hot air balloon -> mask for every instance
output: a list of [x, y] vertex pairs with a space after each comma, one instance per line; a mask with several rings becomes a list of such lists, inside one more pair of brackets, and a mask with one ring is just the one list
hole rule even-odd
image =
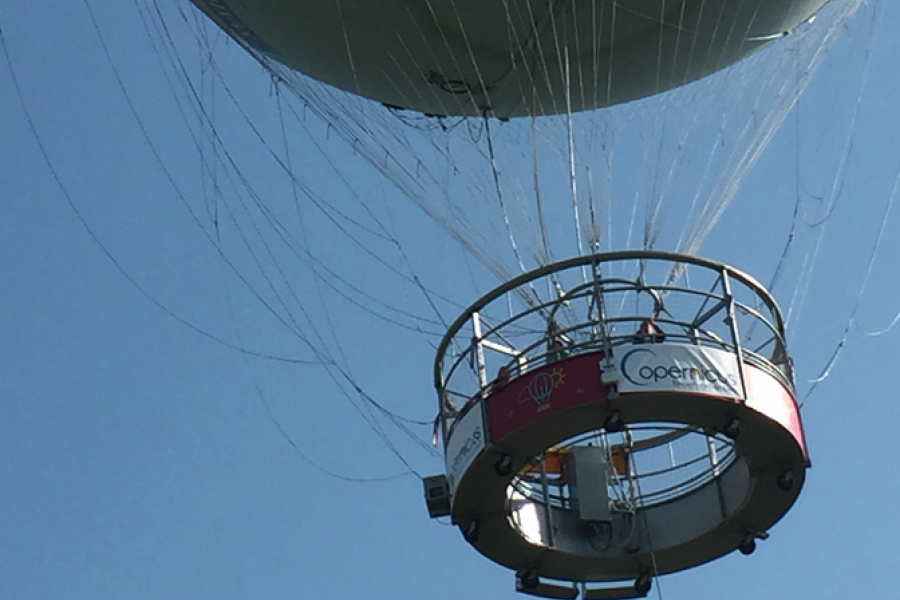
[[[655, 577], [700, 565], [736, 550], [748, 555], [795, 502], [810, 463], [796, 396], [783, 316], [769, 291], [749, 275], [727, 265], [688, 254], [652, 250], [599, 252], [599, 235], [589, 235], [577, 258], [544, 264], [510, 279], [467, 308], [451, 326], [438, 349], [434, 381], [440, 400], [435, 427], [443, 442], [446, 472], [423, 480], [430, 516], [449, 517], [478, 552], [515, 571], [518, 591], [550, 598], [624, 598], [646, 596]], [[567, 119], [570, 166], [575, 172], [573, 116], [666, 92], [727, 68], [810, 20], [827, 1], [531, 2], [522, 3], [406, 2], [311, 3], [268, 1], [251, 5], [223, 0], [192, 1], [249, 51], [313, 79], [399, 111], [412, 111], [432, 117], [484, 118], [491, 162], [490, 119], [560, 117]], [[571, 178], [576, 222], [579, 216], [574, 174]]]
[[[364, 475], [378, 476], [355, 433], [370, 421], [392, 426], [397, 404], [426, 423], [399, 422], [427, 437], [435, 430], [443, 463], [425, 482], [427, 510], [461, 530], [464, 561], [486, 557], [512, 570], [518, 590], [544, 596], [597, 598], [646, 594], [657, 577], [735, 553], [786, 542], [772, 526], [792, 507], [804, 483], [809, 454], [798, 410], [786, 321], [800, 302], [782, 293], [783, 313], [766, 285], [732, 265], [754, 264], [753, 273], [769, 273], [757, 255], [778, 253], [767, 229], [787, 228], [787, 216], [768, 218], [775, 200], [749, 202], [760, 219], [729, 225], [722, 245], [704, 250], [723, 261], [698, 258], [699, 246], [803, 88], [844, 13], [810, 20], [823, 2], [563, 2], [289, 3], [198, 0], [194, 3], [264, 66], [251, 86], [240, 69], [260, 66], [228, 45], [201, 13], [143, 13], [180, 106], [138, 133], [123, 126], [117, 145], [139, 152], [170, 134], [174, 145], [144, 159], [140, 176], [157, 177], [177, 163], [179, 190], [153, 188], [150, 215], [180, 197], [200, 228], [185, 227], [181, 207], [166, 213], [176, 225], [141, 226], [164, 241], [201, 232], [229, 278], [236, 272], [239, 318], [256, 317], [250, 334], [230, 346], [272, 358], [262, 382], [289, 363], [290, 401], [272, 411], [274, 419], [297, 405], [305, 416], [278, 427], [286, 437], [327, 422], [342, 399], [320, 379], [358, 401], [365, 424], [350, 419], [310, 456], [337, 456], [338, 438]], [[425, 380], [411, 394], [400, 391], [429, 368], [399, 352], [413, 348], [423, 362], [438, 349], [433, 381], [438, 391], [437, 419]], [[180, 289], [180, 310], [215, 314], [202, 293], [218, 287]], [[422, 211], [395, 209], [391, 194], [357, 172], [372, 169], [401, 201], [413, 200]], [[396, 404], [371, 402], [362, 395], [384, 383]], [[448, 244], [431, 233], [415, 235], [423, 220], [450, 235]], [[160, 78], [158, 91], [131, 99], [163, 102], [169, 94]], [[170, 52], [168, 28], [185, 27], [180, 47]], [[132, 93], [143, 71], [134, 68], [125, 79]], [[417, 456], [390, 438], [401, 460]], [[126, 64], [127, 52], [112, 52], [112, 62]], [[253, 169], [273, 156], [267, 173]]]
[[[356, 41], [390, 28], [335, 28], [316, 43], [331, 48], [349, 82], [340, 89], [298, 74], [270, 34], [248, 16], [260, 2], [220, 2], [205, 13], [184, 0], [107, 3], [87, 0], [48, 11], [13, 1], [0, 17], [4, 120], [11, 141], [0, 174], [11, 202], [4, 202], [7, 323], [6, 479], [29, 484], [6, 486], [8, 565], [0, 596], [96, 595], [96, 589], [166, 597], [175, 589], [220, 596], [372, 595], [373, 586], [397, 597], [514, 596], [521, 592], [569, 597], [660, 595], [800, 596], [810, 591], [890, 596], [890, 504], [876, 501], [842, 519], [860, 498], [882, 498], [895, 482], [883, 465], [896, 447], [890, 404], [889, 335], [872, 344], [859, 333], [886, 329], [895, 315], [896, 275], [888, 266], [897, 220], [884, 212], [898, 157], [891, 65], [891, 25], [900, 15], [892, 0], [870, 1], [845, 25], [841, 0], [734, 64], [681, 86], [667, 59], [708, 58], [683, 27], [681, 42], [668, 39], [653, 81], [616, 67], [591, 71], [568, 33], [593, 10], [601, 27], [635, 17], [639, 2], [588, 2], [552, 3], [496, 2], [464, 9], [482, 18], [509, 6], [505, 37], [541, 9], [545, 36], [527, 48], [538, 65], [517, 70], [478, 98], [480, 78], [463, 52], [459, 67], [430, 58], [410, 30], [389, 40], [419, 52], [411, 84], [395, 97], [357, 94], [353, 74], [370, 68]], [[869, 284], [834, 375], [807, 399], [837, 343], [864, 275]], [[450, 2], [433, 0], [409, 5], [441, 16], [444, 30], [471, 31], [476, 18], [453, 16]], [[590, 110], [629, 80], [659, 94]], [[794, 111], [790, 109], [828, 42], [841, 38]], [[241, 17], [237, 44], [207, 14]], [[882, 215], [887, 231], [871, 277], [862, 267], [878, 242]], [[327, 0], [307, 12], [345, 11], [352, 3]], [[775, 129], [778, 133], [743, 186], [742, 179]], [[708, 237], [705, 233], [732, 196], [735, 200]], [[653, 12], [687, 4], [646, 2]], [[802, 429], [790, 395], [804, 403]], [[59, 565], [37, 578], [32, 565]], [[857, 541], [852, 553], [834, 540]]]

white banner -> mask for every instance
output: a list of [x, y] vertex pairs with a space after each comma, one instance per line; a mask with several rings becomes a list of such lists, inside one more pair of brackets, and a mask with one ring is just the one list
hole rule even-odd
[[481, 405], [471, 408], [460, 420], [455, 423], [445, 448], [445, 459], [448, 484], [452, 495], [454, 493], [459, 479], [475, 458], [484, 448], [486, 444], [486, 438]]
[[618, 371], [618, 389], [620, 393], [655, 391], [681, 391], [735, 398], [743, 398], [736, 354], [727, 351], [694, 345], [647, 343], [618, 346], [614, 348], [615, 365]]

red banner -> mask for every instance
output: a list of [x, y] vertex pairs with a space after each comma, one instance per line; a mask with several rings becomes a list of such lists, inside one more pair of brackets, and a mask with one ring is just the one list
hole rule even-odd
[[771, 418], [780, 424], [791, 433], [806, 455], [807, 451], [805, 435], [802, 424], [800, 410], [791, 392], [773, 376], [758, 368], [748, 365], [745, 369], [745, 373], [747, 388], [747, 406]]
[[546, 416], [579, 405], [607, 398], [609, 390], [602, 382], [600, 365], [603, 353], [591, 353], [556, 362], [527, 373], [493, 392], [486, 401], [491, 442], [500, 441], [520, 428]]

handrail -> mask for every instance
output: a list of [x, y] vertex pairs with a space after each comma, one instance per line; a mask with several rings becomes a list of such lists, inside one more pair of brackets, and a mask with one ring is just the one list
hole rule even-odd
[[714, 271], [723, 272], [749, 289], [769, 308], [775, 319], [774, 328], [783, 338], [784, 330], [784, 322], [776, 301], [766, 289], [752, 276], [723, 263], [698, 257], [671, 252], [640, 250], [632, 250], [589, 255], [575, 258], [549, 265], [519, 276], [500, 286], [470, 305], [454, 322], [448, 330], [437, 350], [434, 371], [434, 381], [437, 389], [441, 390], [444, 384], [443, 373], [443, 360], [450, 345], [474, 313], [479, 312], [495, 300], [516, 289], [549, 275], [575, 268], [635, 260], [647, 261], [653, 260], [700, 266]]
[[[492, 363], [505, 369], [512, 379], [554, 361], [560, 350], [570, 357], [611, 348], [635, 341], [638, 328], [649, 319], [665, 330], [666, 340], [717, 348], [736, 354], [744, 362], [761, 367], [793, 390], [793, 375], [784, 337], [784, 323], [777, 305], [767, 290], [747, 274], [715, 261], [668, 252], [650, 251], [625, 251], [587, 256], [556, 263], [519, 276], [479, 299], [457, 318], [441, 342], [435, 361], [435, 384], [439, 394], [445, 435], [449, 422], [491, 394], [493, 381], [485, 368]], [[656, 263], [668, 270], [677, 263], [702, 269], [710, 275], [699, 278], [707, 284], [694, 286], [686, 276], [684, 286], [664, 278], [657, 283], [642, 277], [632, 280], [621, 276], [603, 277], [601, 270], [638, 263], [646, 265]], [[728, 323], [731, 317], [750, 326], [741, 329], [751, 333], [744, 342], [737, 337], [739, 330], [713, 326], [717, 313]], [[516, 312], [508, 306], [506, 295], [524, 289], [535, 299]], [[544, 278], [552, 282], [550, 299], [537, 298], [538, 281]], [[469, 398], [462, 412], [445, 406], [445, 397]], [[639, 307], [643, 293], [649, 293], [654, 300], [650, 309]], [[576, 276], [581, 280], [567, 289], [560, 288], [559, 281]], [[621, 310], [633, 293], [636, 306], [634, 312]], [[476, 376], [463, 380], [464, 366], [471, 363]], [[586, 265], [592, 266], [593, 279], [584, 280]], [[761, 348], [771, 348], [771, 358], [757, 352]], [[552, 340], [565, 340], [561, 347], [551, 348]], [[468, 336], [465, 331], [469, 322], [477, 330]], [[604, 305], [602, 321], [597, 310], [599, 301]], [[501, 309], [509, 316], [490, 315]], [[451, 344], [462, 350], [449, 354]], [[748, 293], [753, 305], [743, 301]], [[756, 350], [743, 347], [749, 341]], [[506, 354], [499, 361], [496, 353]], [[742, 285], [731, 291], [737, 281]]]

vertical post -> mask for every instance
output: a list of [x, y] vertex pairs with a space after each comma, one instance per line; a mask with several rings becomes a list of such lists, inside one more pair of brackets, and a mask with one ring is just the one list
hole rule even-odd
[[[612, 346], [607, 328], [605, 305], [603, 294], [603, 290], [600, 277], [602, 276], [598, 263], [594, 263], [593, 268], [593, 299], [597, 309], [600, 334], [602, 339], [604, 356], [604, 369], [612, 370]], [[592, 335], [596, 335], [596, 324], [592, 324]]]
[[732, 292], [730, 282], [727, 271], [723, 269], [721, 274], [724, 294], [724, 298], [727, 303], [727, 314], [726, 321], [729, 326], [732, 338], [733, 345], [738, 364], [738, 369], [741, 386], [742, 401], [745, 403], [747, 399], [747, 389], [742, 348], [739, 335], [735, 313], [735, 302]]
[[552, 548], [554, 544], [553, 537], [553, 532], [552, 511], [550, 505], [550, 498], [546, 464], [546, 452], [541, 456], [540, 467], [540, 472], [542, 491], [544, 499], [544, 505], [546, 528], [546, 542], [548, 546]]
[[[636, 509], [639, 499], [640, 486], [637, 480], [637, 474], [634, 460], [628, 460], [627, 464], [628, 470], [629, 491], [630, 499], [633, 504], [633, 509]], [[626, 452], [626, 456], [633, 456], [633, 438], [629, 427], [626, 424], [623, 430], [623, 448]]]
[[476, 370], [480, 386], [483, 390], [487, 385], [488, 381], [487, 376], [485, 357], [482, 342], [482, 332], [479, 312], [473, 312], [472, 316], [473, 338], [472, 343], [475, 354]]
[[719, 461], [717, 451], [713, 437], [707, 436], [707, 441], [710, 463], [713, 473], [714, 477], [718, 477], [720, 473], [719, 465]]
[[441, 439], [444, 453], [446, 452], [446, 448], [450, 426], [447, 414], [449, 406], [446, 381], [439, 393], [440, 402], [439, 411], [439, 422], [442, 436]]

